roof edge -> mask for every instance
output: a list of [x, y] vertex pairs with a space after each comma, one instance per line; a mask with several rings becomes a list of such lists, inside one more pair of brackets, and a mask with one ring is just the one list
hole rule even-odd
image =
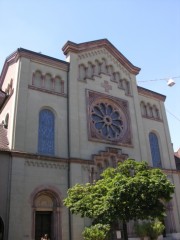
[[164, 102], [165, 102], [166, 98], [166, 96], [164, 95], [153, 91], [139, 86], [137, 86], [138, 92], [139, 94], [144, 95], [155, 98]]
[[66, 42], [62, 49], [63, 53], [66, 55], [70, 52], [78, 53], [84, 51], [92, 50], [93, 49], [103, 47], [107, 49], [119, 62], [131, 73], [137, 75], [140, 71], [141, 70], [140, 68], [135, 66], [119, 51], [109, 40], [105, 38], [105, 39], [96, 40], [87, 42], [79, 43], [79, 44], [69, 41]]
[[39, 60], [48, 63], [55, 64], [58, 66], [60, 66], [65, 69], [68, 70], [69, 64], [68, 62], [55, 58], [51, 57], [50, 56], [39, 53], [29, 50], [22, 48], [18, 48], [17, 50], [12, 53], [7, 57], [3, 66], [0, 78], [0, 87], [2, 86], [4, 79], [5, 76], [9, 66], [18, 61], [19, 58], [22, 57]]

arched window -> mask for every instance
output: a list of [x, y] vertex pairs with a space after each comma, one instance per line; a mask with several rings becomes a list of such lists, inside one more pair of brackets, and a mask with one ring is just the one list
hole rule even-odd
[[6, 115], [4, 123], [4, 128], [8, 129], [9, 119], [9, 114], [6, 114]]
[[124, 82], [124, 88], [125, 92], [127, 95], [130, 94], [130, 85], [128, 81], [126, 79]]
[[95, 76], [99, 76], [100, 72], [100, 67], [101, 65], [99, 61], [97, 60], [95, 60], [94, 73]]
[[52, 90], [53, 88], [52, 76], [50, 74], [46, 74], [44, 78], [44, 88], [48, 90]]
[[101, 175], [103, 171], [103, 167], [101, 163], [98, 163], [97, 166], [97, 174], [96, 179], [100, 179], [101, 177]]
[[53, 112], [47, 109], [44, 109], [40, 111], [39, 116], [39, 120], [38, 139], [38, 153], [50, 155], [54, 155], [54, 148], [55, 128], [55, 120]]
[[114, 77], [114, 80], [117, 84], [118, 82], [118, 87], [121, 88], [120, 80], [120, 76], [119, 72], [115, 72], [113, 73]]
[[90, 62], [88, 62], [87, 73], [86, 71], [87, 78], [91, 78], [90, 79], [92, 78], [94, 73], [92, 72], [94, 71], [93, 64]]
[[85, 65], [81, 64], [80, 66], [79, 64], [79, 80], [83, 80], [81, 81], [85, 80], [86, 76], [86, 69]]
[[101, 67], [101, 73], [107, 74], [107, 66], [106, 59], [103, 58], [102, 60]]
[[154, 104], [153, 108], [153, 112], [155, 119], [160, 119], [159, 110], [158, 109]]
[[42, 81], [43, 77], [41, 72], [37, 70], [33, 75], [32, 85], [36, 86], [37, 87], [41, 88], [43, 84]]
[[112, 65], [108, 65], [107, 67], [107, 71], [110, 76], [110, 80], [113, 81], [114, 81], [114, 73], [113, 75], [114, 71], [113, 66]]
[[144, 102], [143, 101], [140, 103], [142, 116], [145, 117], [147, 116], [147, 108]]
[[159, 146], [158, 139], [156, 135], [156, 134], [151, 132], [149, 135], [149, 140], [150, 144], [151, 154], [152, 159], [153, 167], [161, 168], [162, 166], [160, 152]]
[[105, 168], [108, 168], [109, 166], [109, 162], [107, 158], [106, 160], [105, 158], [104, 163]]

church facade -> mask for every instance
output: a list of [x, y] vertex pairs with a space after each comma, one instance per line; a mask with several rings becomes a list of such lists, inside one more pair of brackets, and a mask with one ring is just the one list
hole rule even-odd
[[[116, 167], [118, 162], [130, 158], [140, 161], [145, 160], [151, 167], [162, 168], [176, 188], [172, 201], [167, 206], [167, 217], [165, 218], [166, 236], [172, 236], [176, 239], [180, 239], [180, 175], [176, 169], [164, 104], [166, 96], [138, 86], [135, 78], [141, 69], [134, 65], [124, 56], [106, 39], [77, 44], [69, 41], [62, 48], [66, 57], [66, 61], [59, 60], [42, 54], [19, 48], [6, 59], [2, 71], [0, 81], [0, 197], [1, 204], [0, 209], [0, 239], [39, 240], [43, 234], [47, 233], [51, 240], [76, 240], [82, 239], [81, 233], [84, 227], [88, 225], [90, 221], [70, 214], [68, 210], [63, 204], [63, 200], [67, 195], [68, 188], [78, 183], [91, 182], [99, 177], [100, 173], [109, 166]], [[129, 239], [135, 237], [132, 222], [128, 226]]]

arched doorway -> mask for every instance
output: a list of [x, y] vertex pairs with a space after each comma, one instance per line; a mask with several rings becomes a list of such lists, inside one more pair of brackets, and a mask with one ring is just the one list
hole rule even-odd
[[0, 216], [0, 240], [3, 240], [4, 232], [4, 224], [2, 218]]
[[61, 235], [61, 225], [60, 210], [61, 204], [60, 199], [57, 193], [54, 192], [46, 189], [47, 190], [42, 190], [35, 194], [33, 198], [33, 237], [35, 240], [39, 240], [44, 234], [48, 234], [49, 238], [51, 239], [55, 239], [60, 240], [62, 236]]

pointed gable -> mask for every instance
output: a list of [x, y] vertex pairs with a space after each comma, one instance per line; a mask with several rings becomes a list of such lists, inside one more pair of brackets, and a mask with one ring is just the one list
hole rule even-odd
[[62, 49], [65, 55], [66, 55], [71, 52], [78, 53], [86, 52], [92, 50], [97, 50], [101, 48], [103, 48], [107, 50], [122, 66], [129, 72], [136, 75], [139, 73], [140, 69], [132, 64], [123, 54], [119, 52], [119, 51], [111, 42], [106, 39], [103, 39], [99, 40], [93, 41], [77, 44], [73, 42], [69, 41], [64, 45]]

